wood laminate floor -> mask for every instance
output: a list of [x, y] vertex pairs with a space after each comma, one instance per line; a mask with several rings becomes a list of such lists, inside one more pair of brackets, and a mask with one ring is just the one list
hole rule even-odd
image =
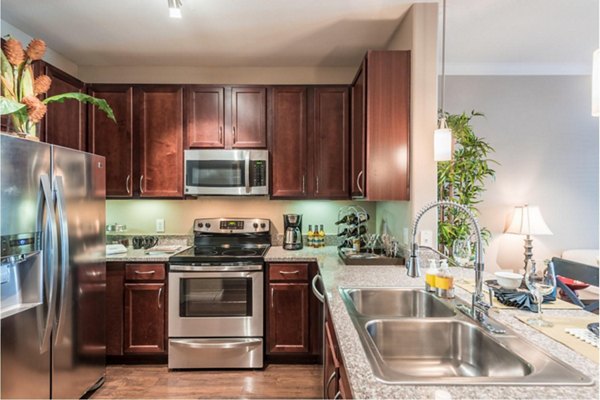
[[263, 370], [209, 371], [193, 370], [169, 371], [166, 365], [108, 365], [105, 384], [90, 397], [94, 399], [153, 399], [186, 398], [191, 399], [254, 398], [279, 398], [284, 399], [301, 398], [305, 399], [322, 397], [321, 365], [291, 365], [271, 364]]

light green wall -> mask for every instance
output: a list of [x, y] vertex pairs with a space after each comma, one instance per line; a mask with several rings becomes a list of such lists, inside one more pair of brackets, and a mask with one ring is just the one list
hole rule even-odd
[[161, 218], [165, 220], [165, 234], [191, 234], [192, 225], [195, 218], [206, 217], [252, 217], [267, 218], [271, 220], [277, 233], [281, 233], [283, 229], [283, 213], [298, 213], [303, 214], [303, 231], [306, 232], [309, 224], [323, 224], [327, 234], [337, 234], [337, 228], [334, 223], [337, 219], [339, 207], [353, 204], [358, 204], [366, 209], [371, 217], [368, 228], [370, 232], [375, 232], [376, 206], [375, 202], [362, 202], [314, 200], [296, 201], [273, 200], [252, 198], [237, 198], [233, 197], [223, 198], [208, 197], [195, 200], [107, 200], [106, 205], [106, 224], [118, 223], [127, 225], [129, 233], [155, 233], [155, 220]]

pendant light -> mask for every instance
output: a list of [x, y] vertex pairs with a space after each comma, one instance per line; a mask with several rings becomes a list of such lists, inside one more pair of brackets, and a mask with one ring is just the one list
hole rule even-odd
[[442, 23], [442, 63], [441, 86], [441, 94], [440, 98], [441, 106], [441, 115], [438, 121], [438, 127], [434, 132], [434, 161], [448, 161], [452, 159], [453, 141], [451, 129], [448, 128], [445, 116], [444, 100], [445, 92], [445, 40], [446, 18], [446, 0], [443, 0]]
[[181, 10], [182, 4], [181, 0], [168, 0], [169, 14], [170, 17], [179, 19], [183, 17], [182, 16]]
[[596, 117], [600, 117], [600, 49], [596, 49], [593, 54], [593, 64], [592, 87], [592, 116]]

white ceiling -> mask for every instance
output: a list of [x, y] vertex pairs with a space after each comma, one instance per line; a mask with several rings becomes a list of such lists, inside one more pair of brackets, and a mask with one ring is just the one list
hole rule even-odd
[[[179, 20], [168, 17], [166, 0], [1, 0], [1, 18], [32, 36], [45, 38], [51, 48], [81, 66], [269, 66], [273, 67], [302, 66], [356, 66], [367, 48], [384, 48], [411, 3], [431, 1], [419, 0], [183, 0], [183, 18]], [[447, 59], [449, 72], [458, 69], [475, 71], [521, 69], [542, 72], [549, 69], [575, 70], [588, 67], [593, 49], [598, 48], [598, 0], [447, 0]]]

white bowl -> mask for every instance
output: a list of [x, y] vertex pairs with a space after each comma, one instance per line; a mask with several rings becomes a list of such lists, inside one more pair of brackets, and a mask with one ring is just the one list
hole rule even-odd
[[523, 275], [512, 272], [504, 271], [494, 272], [498, 283], [502, 288], [512, 290], [517, 289], [521, 284], [523, 279]]

